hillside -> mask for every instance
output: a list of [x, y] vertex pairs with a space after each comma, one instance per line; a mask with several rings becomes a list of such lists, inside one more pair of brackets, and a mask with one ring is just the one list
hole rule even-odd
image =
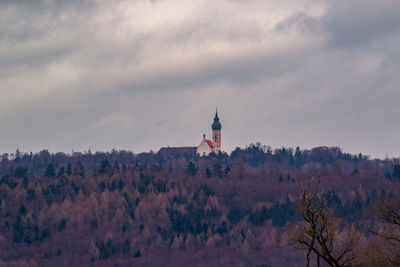
[[201, 158], [188, 155], [164, 156], [154, 153], [135, 154], [127, 151], [113, 151], [109, 153], [76, 153], [69, 155], [63, 153], [51, 154], [45, 150], [35, 154], [25, 154], [18, 152], [15, 158], [10, 159], [4, 154], [0, 163], [0, 265], [25, 266], [89, 266], [93, 265], [108, 266], [226, 266], [304, 266], [304, 255], [293, 246], [288, 231], [302, 219], [297, 211], [297, 201], [305, 185], [311, 181], [312, 188], [322, 192], [335, 216], [342, 219], [344, 224], [353, 224], [362, 232], [364, 222], [373, 222], [368, 212], [376, 199], [398, 194], [400, 187], [400, 167], [397, 159], [374, 160], [362, 155], [353, 155], [342, 152], [339, 148], [320, 147], [310, 150], [283, 148], [274, 150], [257, 144], [242, 149], [238, 148], [229, 155], [224, 153]]

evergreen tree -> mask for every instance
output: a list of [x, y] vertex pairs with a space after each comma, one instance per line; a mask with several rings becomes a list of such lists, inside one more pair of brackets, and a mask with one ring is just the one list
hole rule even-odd
[[16, 168], [13, 173], [14, 173], [14, 176], [21, 178], [22, 178], [26, 177], [28, 170], [28, 168], [26, 167], [22, 167], [20, 166]]
[[119, 169], [119, 164], [117, 160], [115, 160], [114, 163], [114, 170], [119, 171], [120, 167]]
[[99, 169], [99, 173], [103, 174], [107, 173], [111, 173], [112, 171], [112, 167], [110, 163], [107, 159], [105, 159], [101, 161]]
[[58, 231], [61, 232], [66, 229], [66, 221], [65, 219], [61, 219], [59, 224], [58, 227]]
[[61, 167], [58, 172], [57, 176], [60, 177], [64, 176], [65, 174], [65, 167]]
[[24, 175], [23, 182], [23, 186], [26, 190], [27, 189], [29, 185], [29, 181], [27, 177], [25, 176]]
[[23, 205], [21, 205], [19, 209], [19, 214], [24, 215], [27, 213], [27, 210], [25, 206]]
[[213, 168], [213, 174], [219, 177], [220, 178], [224, 177], [223, 176], [223, 173], [221, 163], [219, 159], [218, 159], [214, 161]]
[[297, 168], [301, 167], [303, 164], [303, 156], [301, 151], [299, 147], [296, 147], [296, 149], [294, 155], [294, 162]]
[[393, 169], [393, 172], [392, 177], [399, 178], [400, 178], [400, 164], [396, 164]]
[[52, 163], [49, 163], [45, 171], [45, 176], [48, 177], [55, 177], [56, 173], [55, 174], [55, 169]]
[[67, 166], [66, 170], [66, 174], [69, 176], [72, 175], [72, 166], [70, 162]]
[[75, 167], [73, 171], [73, 172], [74, 175], [78, 175], [82, 177], [86, 176], [85, 175], [85, 171], [84, 167], [80, 161], [79, 161], [77, 165]]
[[226, 166], [225, 171], [224, 169], [224, 174], [227, 175], [229, 174], [231, 170], [229, 166]]
[[141, 253], [139, 249], [138, 249], [134, 255], [135, 258], [141, 257]]
[[212, 174], [209, 168], [206, 168], [206, 174], [207, 178], [209, 178], [213, 175]]
[[189, 162], [186, 168], [186, 174], [187, 174], [191, 176], [195, 176], [196, 175], [198, 170], [192, 161], [189, 161]]

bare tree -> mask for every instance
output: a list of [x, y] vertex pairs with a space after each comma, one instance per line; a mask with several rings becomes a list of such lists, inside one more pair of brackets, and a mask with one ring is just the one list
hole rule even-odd
[[376, 219], [382, 223], [381, 227], [377, 230], [370, 226], [370, 231], [374, 234], [379, 237], [382, 242], [382, 247], [381, 254], [390, 265], [395, 266], [400, 266], [400, 196], [396, 196], [391, 198], [381, 199], [376, 201], [373, 206], [373, 213]]
[[341, 231], [340, 228], [340, 220], [335, 218], [332, 213], [328, 210], [325, 199], [319, 194], [310, 192], [310, 183], [305, 188], [300, 200], [298, 210], [304, 221], [300, 222], [292, 231], [291, 235], [296, 247], [304, 251], [306, 255], [306, 266], [310, 266], [313, 255], [316, 257], [317, 266], [321, 266], [321, 260], [330, 266], [348, 266], [355, 258], [354, 250], [358, 244], [361, 234], [355, 230], [354, 226], [350, 226]]

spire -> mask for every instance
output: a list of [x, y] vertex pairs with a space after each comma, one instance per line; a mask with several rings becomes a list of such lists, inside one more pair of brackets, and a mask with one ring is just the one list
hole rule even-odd
[[221, 130], [221, 125], [219, 121], [218, 113], [217, 112], [217, 107], [216, 109], [216, 113], [214, 119], [214, 123], [212, 125], [212, 130]]

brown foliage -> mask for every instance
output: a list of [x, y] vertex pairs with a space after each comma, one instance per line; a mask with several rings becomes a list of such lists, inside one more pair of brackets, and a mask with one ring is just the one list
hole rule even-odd
[[371, 232], [377, 236], [376, 245], [372, 247], [367, 247], [365, 250], [364, 255], [368, 254], [373, 251], [380, 251], [375, 257], [378, 261], [383, 262], [387, 265], [396, 266], [400, 266], [400, 196], [398, 195], [393, 197], [378, 200], [374, 203], [373, 210], [373, 214], [382, 224], [375, 227], [369, 227], [370, 232]]
[[292, 239], [298, 248], [304, 251], [306, 255], [306, 266], [310, 266], [313, 254], [316, 258], [319, 267], [321, 259], [330, 266], [336, 267], [349, 265], [355, 258], [354, 251], [360, 238], [360, 234], [355, 229], [353, 225], [343, 230], [338, 229], [340, 221], [334, 217], [332, 213], [328, 210], [326, 202], [319, 194], [310, 192], [310, 183], [305, 188], [299, 203], [299, 211], [304, 221], [300, 222], [292, 231]]

